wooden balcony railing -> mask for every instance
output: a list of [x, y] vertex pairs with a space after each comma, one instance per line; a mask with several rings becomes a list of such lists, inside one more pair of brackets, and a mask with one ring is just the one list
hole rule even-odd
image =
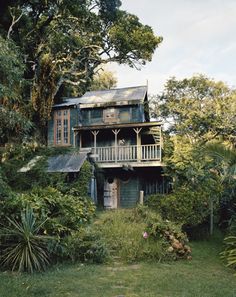
[[121, 162], [134, 162], [139, 161], [137, 162], [154, 161], [161, 161], [161, 148], [159, 144], [149, 144], [147, 145], [136, 145], [124, 146], [120, 146], [114, 147], [116, 146], [106, 147], [99, 147], [93, 148], [93, 153], [95, 157], [96, 162], [100, 163]]

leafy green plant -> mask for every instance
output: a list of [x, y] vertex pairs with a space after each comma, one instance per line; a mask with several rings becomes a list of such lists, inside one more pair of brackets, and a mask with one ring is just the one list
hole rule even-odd
[[188, 244], [188, 238], [186, 234], [182, 230], [181, 224], [174, 223], [168, 220], [163, 220], [161, 216], [156, 212], [152, 211], [146, 207], [140, 205], [136, 210], [139, 215], [144, 219], [147, 225], [146, 230], [146, 237], [149, 237], [155, 241], [162, 240], [164, 244], [163, 246], [167, 252], [165, 256], [176, 260], [180, 258], [185, 258], [190, 259], [191, 250]]
[[228, 236], [224, 239], [225, 249], [221, 254], [222, 258], [227, 261], [227, 266], [229, 266], [235, 268], [236, 268], [236, 236]]
[[45, 236], [41, 234], [41, 230], [46, 222], [37, 222], [34, 214], [32, 208], [28, 208], [23, 212], [21, 214], [21, 221], [12, 220], [8, 218], [10, 225], [2, 229], [0, 234], [1, 242], [2, 255], [1, 259], [3, 266], [9, 267], [13, 270], [23, 271], [27, 271], [31, 273], [36, 270], [39, 271], [44, 269], [49, 263], [49, 256], [47, 252], [47, 242], [50, 238]]
[[[95, 221], [95, 229], [106, 244], [110, 252], [112, 257], [118, 257], [127, 262], [133, 262], [143, 260], [155, 260], [159, 261], [169, 259], [187, 258], [191, 252], [190, 248], [186, 245], [187, 241], [187, 237], [181, 230], [181, 226], [163, 220], [160, 215], [146, 207], [140, 207], [140, 206], [133, 210], [123, 209], [103, 213], [97, 221]], [[175, 247], [170, 249], [173, 240]]]
[[46, 234], [58, 236], [60, 238], [69, 234], [73, 231], [77, 231], [81, 226], [89, 222], [93, 216], [95, 211], [95, 206], [93, 202], [85, 197], [81, 197], [64, 194], [52, 187], [47, 187], [45, 188], [34, 188], [31, 192], [19, 194], [13, 199], [7, 201], [3, 206], [3, 211], [1, 214], [7, 213], [13, 219], [19, 216], [19, 209], [25, 209], [28, 205], [34, 209], [36, 217], [42, 220], [47, 219], [44, 225], [44, 229]]
[[179, 223], [183, 225], [191, 226], [195, 226], [205, 221], [209, 215], [210, 211], [209, 207], [210, 193], [206, 191], [206, 189], [199, 187], [195, 190], [190, 187], [186, 186], [181, 187], [177, 188], [171, 193], [167, 195], [156, 194], [151, 196], [147, 198], [146, 204], [156, 211], [160, 212], [163, 218]]
[[101, 238], [97, 232], [95, 232], [90, 228], [81, 228], [78, 232], [73, 232], [70, 236], [66, 237], [62, 244], [64, 248], [64, 260], [65, 256], [74, 262], [79, 261], [79, 262], [96, 263], [104, 263], [109, 257], [109, 253], [107, 248], [104, 242]]

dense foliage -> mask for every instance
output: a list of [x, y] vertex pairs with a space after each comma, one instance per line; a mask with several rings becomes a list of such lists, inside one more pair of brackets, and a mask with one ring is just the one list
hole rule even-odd
[[[47, 163], [47, 158], [56, 154], [69, 153], [68, 149], [57, 149], [40, 147], [37, 142], [26, 142], [21, 145], [9, 145], [2, 151], [1, 156], [2, 164], [0, 178], [0, 209], [1, 231], [4, 239], [0, 248], [0, 253], [5, 260], [3, 265], [14, 270], [25, 270], [30, 271], [43, 269], [49, 262], [62, 261], [72, 259], [72, 245], [65, 243], [69, 241], [72, 243], [73, 234], [81, 235], [73, 245], [75, 250], [83, 241], [81, 229], [85, 227], [92, 220], [95, 210], [95, 206], [88, 196], [89, 185], [92, 173], [90, 162], [85, 162], [78, 177], [72, 182], [65, 174], [57, 173], [45, 174]], [[88, 242], [81, 251], [80, 257], [73, 257], [77, 260], [86, 260], [91, 249], [96, 251], [96, 239], [93, 246], [86, 236]], [[25, 172], [18, 171], [36, 156], [40, 157], [33, 168], [29, 171]], [[32, 244], [32, 248], [36, 254], [30, 254], [26, 247], [25, 239], [29, 240], [28, 244]], [[102, 250], [103, 246], [98, 246], [98, 255]], [[16, 229], [18, 225], [19, 234], [16, 236]], [[29, 239], [27, 236], [28, 232], [30, 232]], [[34, 213], [28, 212], [33, 209]], [[47, 236], [48, 240], [43, 241]], [[42, 254], [42, 245], [44, 246]]]
[[236, 126], [235, 116], [236, 112], [236, 91], [230, 88], [224, 83], [219, 81], [217, 82], [202, 75], [198, 75], [188, 79], [178, 80], [174, 78], [169, 79], [165, 85], [165, 89], [162, 95], [158, 97], [158, 106], [155, 111], [159, 115], [169, 124], [168, 131], [187, 138], [190, 144], [195, 144], [199, 142], [203, 144], [220, 136], [229, 139], [233, 138], [235, 132]]
[[218, 141], [227, 143], [234, 147], [235, 143], [235, 137], [236, 91], [228, 86], [224, 83], [215, 81], [202, 75], [197, 75], [187, 79], [178, 80], [174, 78], [169, 79], [166, 84], [162, 95], [158, 96], [154, 105], [153, 113], [166, 121], [166, 129], [164, 135], [165, 146], [164, 151], [165, 173], [173, 179], [173, 193], [162, 199], [161, 206], [156, 202], [157, 207], [161, 208], [165, 215], [176, 221], [180, 221], [186, 224], [193, 226], [210, 218], [211, 224], [211, 233], [213, 226], [213, 215], [215, 215], [215, 222], [222, 222], [226, 219], [222, 210], [225, 205], [224, 203], [225, 199], [229, 194], [229, 182], [222, 182], [222, 175], [217, 173], [220, 168], [218, 162], [208, 154], [206, 147], [211, 143]]
[[[136, 67], [150, 61], [155, 50], [161, 42], [163, 38], [155, 36], [151, 27], [142, 24], [136, 16], [120, 9], [121, 1], [99, 0], [41, 1], [13, 1], [9, 0], [1, 3], [0, 16], [0, 41], [3, 45], [4, 51], [9, 49], [10, 55], [2, 55], [3, 62], [2, 66], [3, 72], [7, 72], [6, 81], [3, 85], [5, 89], [4, 103], [11, 105], [11, 99], [15, 97], [15, 88], [19, 94], [18, 98], [22, 97], [21, 104], [21, 109], [31, 110], [31, 115], [34, 121], [38, 121], [44, 126], [50, 114], [52, 105], [55, 100], [55, 96], [59, 98], [68, 84], [74, 87], [73, 92], [77, 95], [83, 94], [89, 87], [92, 81], [94, 73], [103, 65], [109, 62], [115, 62]], [[21, 83], [19, 77], [25, 80], [25, 84], [16, 87]], [[31, 107], [35, 110], [33, 115]], [[14, 88], [10, 89], [12, 84]]]
[[140, 206], [132, 210], [120, 210], [104, 213], [94, 224], [95, 229], [96, 231], [107, 245], [112, 257], [120, 259], [127, 262], [133, 262], [143, 260], [153, 260], [157, 261], [184, 258], [189, 258], [191, 251], [187, 244], [188, 240], [186, 235], [181, 230], [181, 225], [175, 224], [169, 221], [163, 220], [159, 214], [145, 207]]

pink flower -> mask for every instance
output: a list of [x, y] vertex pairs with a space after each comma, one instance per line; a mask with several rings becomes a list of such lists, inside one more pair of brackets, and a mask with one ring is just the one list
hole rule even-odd
[[149, 235], [148, 234], [146, 231], [143, 233], [143, 238], [146, 239], [147, 239]]

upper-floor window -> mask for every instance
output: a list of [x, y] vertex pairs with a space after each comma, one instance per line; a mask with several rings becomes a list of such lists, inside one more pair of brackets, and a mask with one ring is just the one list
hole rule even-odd
[[131, 111], [130, 107], [126, 107], [128, 108], [123, 108], [121, 109], [119, 114], [120, 122], [125, 123], [126, 123], [130, 122], [131, 118]]
[[98, 123], [102, 121], [102, 109], [95, 108], [91, 110], [90, 111], [90, 122], [93, 123]]
[[63, 110], [59, 110], [54, 112], [54, 144], [59, 145], [69, 145], [70, 143], [70, 111], [67, 109]]
[[103, 117], [104, 123], [116, 123], [118, 121], [117, 116], [117, 109], [115, 108], [109, 108], [105, 109], [103, 113]]

